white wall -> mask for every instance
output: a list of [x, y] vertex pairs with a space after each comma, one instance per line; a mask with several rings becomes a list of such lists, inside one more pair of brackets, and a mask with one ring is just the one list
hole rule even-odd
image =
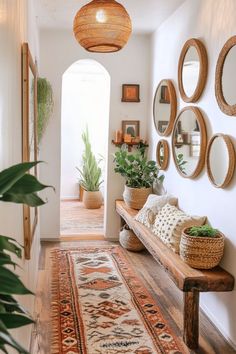
[[[161, 79], [173, 79], [177, 90], [177, 79], [178, 61], [181, 50], [186, 40], [192, 37], [201, 39], [206, 46], [209, 58], [209, 69], [208, 78], [205, 90], [200, 100], [196, 105], [201, 108], [204, 114], [209, 138], [214, 133], [220, 132], [231, 135], [235, 144], [236, 128], [236, 118], [224, 115], [218, 107], [214, 94], [214, 78], [216, 64], [219, 52], [228, 38], [236, 34], [236, 24], [235, 20], [236, 8], [236, 0], [188, 0], [154, 33], [152, 40], [152, 99], [154, 95], [155, 89]], [[205, 169], [197, 179], [193, 180], [184, 179], [177, 172], [172, 158], [166, 176], [165, 185], [168, 191], [179, 197], [179, 204], [182, 209], [190, 213], [200, 215], [207, 215], [211, 224], [222, 231], [226, 236], [226, 246], [222, 266], [229, 271], [236, 277], [236, 220], [234, 215], [236, 194], [236, 175], [230, 186], [223, 190], [214, 188], [208, 179]], [[236, 345], [236, 290], [230, 293], [208, 294], [201, 295], [201, 305], [209, 315], [215, 325]], [[159, 138], [155, 130], [150, 113], [149, 136], [151, 143], [151, 156], [155, 158], [156, 145]], [[235, 61], [231, 69], [232, 81], [235, 82]], [[187, 105], [179, 98], [179, 110]], [[171, 144], [170, 137], [168, 140]]]
[[[111, 91], [110, 110], [108, 146], [107, 187], [107, 193], [105, 197], [105, 231], [106, 237], [112, 239], [117, 238], [119, 226], [119, 219], [116, 214], [115, 209], [115, 199], [121, 197], [124, 184], [122, 178], [113, 172], [113, 160], [112, 153], [116, 150], [110, 141], [114, 138], [114, 133], [116, 129], [121, 129], [121, 121], [127, 119], [141, 120], [141, 133], [142, 137], [146, 138], [146, 123], [148, 115], [149, 79], [149, 71], [150, 65], [149, 58], [149, 37], [145, 36], [133, 36], [124, 49], [117, 53], [111, 54], [94, 54], [86, 52], [75, 40], [72, 31], [43, 30], [40, 36], [41, 66], [40, 75], [46, 77], [51, 83], [54, 91], [55, 105], [54, 113], [42, 142], [41, 154], [41, 158], [49, 163], [48, 166], [42, 166], [42, 178], [56, 187], [57, 193], [48, 191], [44, 194], [53, 202], [49, 204], [42, 210], [41, 229], [43, 238], [57, 238], [59, 234], [60, 202], [60, 181], [61, 133], [61, 90], [62, 76], [66, 69], [73, 63], [80, 59], [95, 59], [105, 67], [111, 77]], [[140, 84], [141, 92], [141, 103], [121, 103], [121, 88], [123, 83], [136, 83]]]
[[[31, 1], [17, 0], [1, 0], [0, 3], [0, 104], [0, 170], [22, 161], [21, 149], [22, 143], [22, 134], [21, 127], [22, 123], [21, 110], [21, 45], [24, 41], [28, 41], [33, 57], [38, 56], [38, 43], [37, 30], [35, 21], [34, 10]], [[17, 206], [13, 204], [4, 203], [0, 203], [0, 234], [15, 237], [20, 244], [24, 244], [23, 235], [23, 219], [22, 206]], [[22, 279], [27, 287], [35, 291], [36, 285], [39, 253], [40, 249], [39, 228], [37, 228], [31, 252], [31, 261], [27, 261], [23, 260], [21, 264], [23, 268], [21, 272]], [[30, 330], [28, 326], [14, 331], [15, 336], [24, 346], [29, 347], [30, 335]], [[33, 314], [34, 296], [20, 298], [21, 303]]]
[[[82, 156], [84, 149], [84, 144], [81, 136], [88, 126], [89, 137], [93, 152], [96, 152], [95, 156], [98, 161], [103, 157], [105, 159], [108, 134], [109, 112], [110, 106], [110, 76], [103, 66], [93, 60], [80, 60], [74, 64], [67, 70], [63, 76], [62, 92], [61, 143], [61, 199], [78, 199], [79, 193], [79, 173], [76, 167], [81, 168], [82, 164]], [[104, 170], [105, 160], [102, 160], [99, 165], [103, 172], [101, 180], [104, 180]], [[104, 184], [99, 187], [103, 191]]]

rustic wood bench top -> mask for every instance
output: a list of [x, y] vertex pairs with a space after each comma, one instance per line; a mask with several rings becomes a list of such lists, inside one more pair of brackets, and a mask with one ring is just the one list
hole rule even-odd
[[201, 292], [216, 291], [232, 291], [234, 286], [234, 277], [220, 267], [217, 267], [211, 270], [200, 270], [194, 269], [189, 266], [181, 259], [179, 255], [175, 253], [169, 248], [155, 235], [146, 227], [140, 223], [134, 220], [134, 218], [139, 211], [130, 208], [122, 201], [116, 201], [116, 209], [118, 214], [122, 217], [152, 255], [165, 269], [180, 290], [187, 292], [195, 289]]
[[183, 337], [185, 342], [189, 348], [194, 349], [198, 347], [199, 327], [199, 292], [207, 292], [211, 291], [218, 292], [232, 291], [234, 287], [234, 277], [229, 273], [220, 267], [209, 270], [198, 270], [192, 268], [182, 261], [179, 255], [175, 253], [169, 248], [155, 235], [146, 227], [134, 219], [138, 211], [130, 208], [122, 201], [116, 201], [116, 212], [120, 215], [122, 222], [125, 222], [133, 231], [154, 258], [158, 263], [162, 265], [165, 270], [174, 282], [178, 288], [184, 292], [184, 330]]

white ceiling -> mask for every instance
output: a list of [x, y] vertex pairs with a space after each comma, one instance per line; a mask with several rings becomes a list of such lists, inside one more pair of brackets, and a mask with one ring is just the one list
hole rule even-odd
[[[136, 33], [150, 33], [160, 26], [160, 24], [172, 14], [185, 0], [117, 0], [125, 6], [131, 18], [133, 25], [133, 31]], [[35, 0], [36, 12], [40, 28], [67, 29], [71, 29], [73, 25], [73, 19], [78, 10], [84, 5], [90, 1], [88, 0]]]

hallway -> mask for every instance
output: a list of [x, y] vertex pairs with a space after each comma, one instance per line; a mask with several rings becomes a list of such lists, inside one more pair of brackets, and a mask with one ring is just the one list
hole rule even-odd
[[88, 209], [84, 208], [83, 203], [76, 200], [67, 200], [61, 201], [61, 230], [60, 232], [61, 236], [86, 235], [86, 234], [93, 235], [103, 235], [104, 231], [103, 230], [104, 208], [103, 206], [99, 209]]

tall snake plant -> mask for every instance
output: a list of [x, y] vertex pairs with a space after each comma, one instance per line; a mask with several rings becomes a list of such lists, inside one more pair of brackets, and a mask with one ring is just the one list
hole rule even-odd
[[[13, 295], [26, 295], [33, 294], [30, 290], [26, 288], [15, 271], [17, 264], [12, 260], [10, 254], [15, 254], [18, 258], [22, 258], [22, 247], [13, 238], [6, 236], [0, 236], [0, 352], [8, 354], [8, 347], [14, 348], [18, 353], [25, 354], [29, 354], [29, 352], [22, 347], [13, 337], [9, 330], [24, 326], [34, 322], [28, 313], [18, 302]], [[27, 173], [27, 172], [38, 163], [36, 161], [31, 163], [20, 163], [0, 172], [0, 201], [5, 202], [9, 202], [22, 204], [26, 204], [32, 206], [39, 206], [45, 203], [36, 193], [48, 187], [48, 186], [42, 184], [33, 176]], [[10, 270], [12, 266], [14, 271]]]
[[89, 134], [88, 129], [87, 127], [84, 133], [83, 131], [82, 137], [82, 141], [83, 139], [85, 149], [84, 150], [82, 157], [82, 167], [81, 169], [77, 167], [77, 171], [78, 170], [80, 175], [79, 180], [79, 184], [87, 191], [98, 191], [100, 186], [102, 183], [101, 178], [102, 172], [100, 167], [99, 166], [99, 161], [96, 160], [95, 156], [92, 151], [91, 144], [89, 138]]

